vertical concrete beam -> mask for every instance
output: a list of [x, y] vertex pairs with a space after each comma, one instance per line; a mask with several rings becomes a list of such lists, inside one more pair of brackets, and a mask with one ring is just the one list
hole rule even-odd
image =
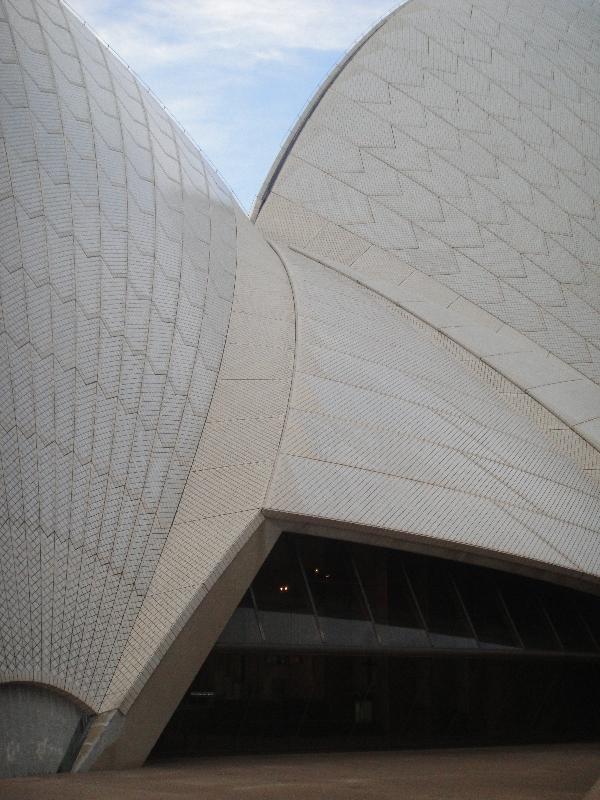
[[280, 528], [267, 520], [258, 528], [204, 598], [154, 671], [125, 715], [118, 723], [118, 732], [114, 720], [101, 731], [92, 729], [89, 734], [95, 738], [84, 743], [75, 767], [77, 771], [141, 767], [156, 742], [241, 599], [278, 538]]

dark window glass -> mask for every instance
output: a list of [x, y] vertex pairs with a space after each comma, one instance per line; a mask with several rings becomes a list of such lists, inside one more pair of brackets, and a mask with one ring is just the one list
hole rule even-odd
[[581, 618], [577, 607], [574, 601], [574, 596], [572, 592], [556, 587], [546, 587], [541, 593], [541, 599], [563, 646], [566, 651], [581, 652], [591, 652], [595, 650], [594, 643], [586, 626]]
[[404, 571], [401, 554], [381, 548], [355, 546], [353, 550], [354, 558], [375, 622], [379, 624], [410, 628], [422, 628], [422, 623], [415, 605]]
[[554, 650], [561, 649], [539, 599], [539, 582], [529, 582], [525, 579], [515, 578], [503, 574], [499, 579], [499, 586], [509, 613], [516, 627], [525, 648], [544, 650]]
[[449, 562], [406, 554], [404, 558], [408, 576], [416, 595], [417, 601], [430, 631], [435, 633], [458, 637], [471, 637], [472, 633], [461, 604], [452, 579]]
[[373, 750], [399, 746], [420, 747], [474, 745], [478, 746], [598, 740], [600, 733], [600, 659], [497, 657], [434, 656], [415, 658], [383, 655], [267, 652], [230, 652], [210, 655], [162, 734], [152, 757], [218, 754], [225, 753], [322, 751], [362, 749]]
[[295, 552], [293, 541], [290, 537], [283, 535], [279, 540], [266, 560], [254, 581], [253, 588], [258, 608], [263, 611], [272, 611], [306, 613], [312, 612], [305, 584]]
[[349, 619], [367, 620], [368, 616], [358, 581], [353, 568], [348, 545], [339, 541], [306, 537], [297, 537], [300, 555], [314, 600], [318, 615]]
[[313, 646], [321, 643], [312, 607], [292, 537], [283, 534], [255, 579], [253, 589], [259, 613], [259, 619], [266, 644], [273, 644], [295, 646]]
[[258, 625], [257, 617], [250, 589], [245, 594], [236, 610], [228, 622], [219, 639], [219, 643], [230, 646], [243, 645], [258, 645], [262, 644], [262, 637]]
[[482, 642], [507, 646], [513, 646], [517, 644], [508, 618], [497, 587], [494, 573], [488, 570], [483, 570], [473, 566], [455, 565], [455, 579], [478, 638]]
[[320, 646], [367, 650], [383, 647], [388, 650], [419, 651], [429, 648], [473, 648], [520, 647], [530, 650], [593, 653], [600, 651], [600, 597], [491, 569], [388, 549], [329, 539], [287, 533], [282, 535], [224, 630], [219, 643], [226, 647], [284, 645], [298, 648]]
[[579, 594], [577, 598], [577, 604], [583, 619], [595, 640], [596, 647], [600, 650], [600, 597], [588, 595]]

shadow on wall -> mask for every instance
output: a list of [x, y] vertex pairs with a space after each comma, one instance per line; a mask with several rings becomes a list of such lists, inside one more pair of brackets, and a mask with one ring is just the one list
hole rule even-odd
[[37, 686], [15, 683], [0, 686], [0, 778], [51, 773], [69, 770], [83, 738], [90, 718], [88, 714], [67, 697], [54, 691]]

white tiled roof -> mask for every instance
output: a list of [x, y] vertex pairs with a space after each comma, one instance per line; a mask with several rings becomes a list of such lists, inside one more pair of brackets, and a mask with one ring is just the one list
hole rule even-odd
[[34, 680], [72, 693], [95, 711], [127, 710], [184, 626], [267, 514], [379, 530], [390, 536], [453, 546], [591, 579], [600, 577], [600, 452], [600, 93], [599, 5], [568, 0], [408, 2], [356, 49], [302, 118], [260, 197], [257, 225], [252, 225], [195, 146], [133, 74], [59, 0], [0, 0], [0, 467], [0, 680]]
[[600, 4], [563, 0], [433, 0], [424, 4], [415, 0], [399, 8], [357, 48], [304, 113], [257, 200], [254, 215], [266, 236], [344, 265], [368, 285], [388, 287], [397, 302], [494, 366], [595, 446], [600, 444]]
[[63, 687], [94, 706], [107, 670], [112, 671], [137, 617], [178, 506], [200, 440], [221, 361], [232, 304], [236, 265], [236, 220], [233, 200], [197, 150], [125, 66], [59, 2], [7, 2], [0, 5], [2, 39], [0, 172], [2, 176], [0, 286], [2, 296], [1, 371], [2, 529], [2, 599], [0, 603], [0, 665], [4, 676], [36, 679]]

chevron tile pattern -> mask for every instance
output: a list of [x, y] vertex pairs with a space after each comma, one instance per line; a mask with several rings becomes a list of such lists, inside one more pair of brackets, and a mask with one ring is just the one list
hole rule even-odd
[[138, 614], [162, 550], [198, 446], [219, 368], [232, 304], [236, 264], [236, 221], [232, 199], [198, 152], [136, 78], [68, 10], [53, 0], [2, 2], [0, 6], [1, 205], [0, 288], [2, 297], [0, 434], [2, 438], [0, 624], [0, 668], [3, 679], [34, 679], [60, 686], [93, 705], [107, 669], [113, 668]]
[[188, 619], [258, 526], [286, 418], [295, 352], [294, 305], [289, 280], [280, 260], [248, 220], [238, 212], [238, 260], [233, 308], [216, 388], [191, 472], [156, 570], [118, 665], [115, 660], [100, 682], [96, 700], [102, 711], [118, 707], [125, 712]]
[[[197, 148], [129, 69], [60, 0], [0, 0], [0, 681], [37, 682], [71, 695], [99, 715], [84, 747], [92, 762], [113, 734], [111, 726], [132, 708], [161, 661], [236, 556], [268, 517], [376, 529], [387, 536], [531, 566], [591, 583], [600, 578], [600, 8], [599, 0], [410, 0], [378, 26], [334, 73], [291, 135], [257, 203], [254, 226]], [[125, 725], [130, 740], [140, 733], [139, 701]]]
[[600, 575], [600, 501], [597, 484], [547, 439], [524, 413], [518, 414], [499, 390], [477, 376], [437, 341], [433, 330], [412, 325], [411, 315], [349, 278], [301, 254], [281, 250], [292, 280], [296, 302], [298, 350], [289, 414], [273, 481], [265, 506], [273, 512], [361, 525], [431, 540], [501, 553], [511, 558], [524, 558], [591, 575]]
[[[499, 357], [495, 365], [596, 446], [600, 446], [600, 218], [600, 3], [565, 0], [431, 0], [412, 0], [390, 16], [349, 59], [318, 102], [304, 114], [290, 148], [257, 204], [257, 222], [267, 236], [352, 268], [362, 281], [385, 281], [404, 306], [482, 357]], [[501, 328], [524, 336], [515, 345], [497, 341], [487, 350], [479, 347], [480, 339]], [[506, 358], [517, 350], [536, 362], [535, 376], [517, 369], [522, 360]], [[573, 416], [575, 398], [582, 404]], [[559, 389], [549, 386], [570, 382]]]

